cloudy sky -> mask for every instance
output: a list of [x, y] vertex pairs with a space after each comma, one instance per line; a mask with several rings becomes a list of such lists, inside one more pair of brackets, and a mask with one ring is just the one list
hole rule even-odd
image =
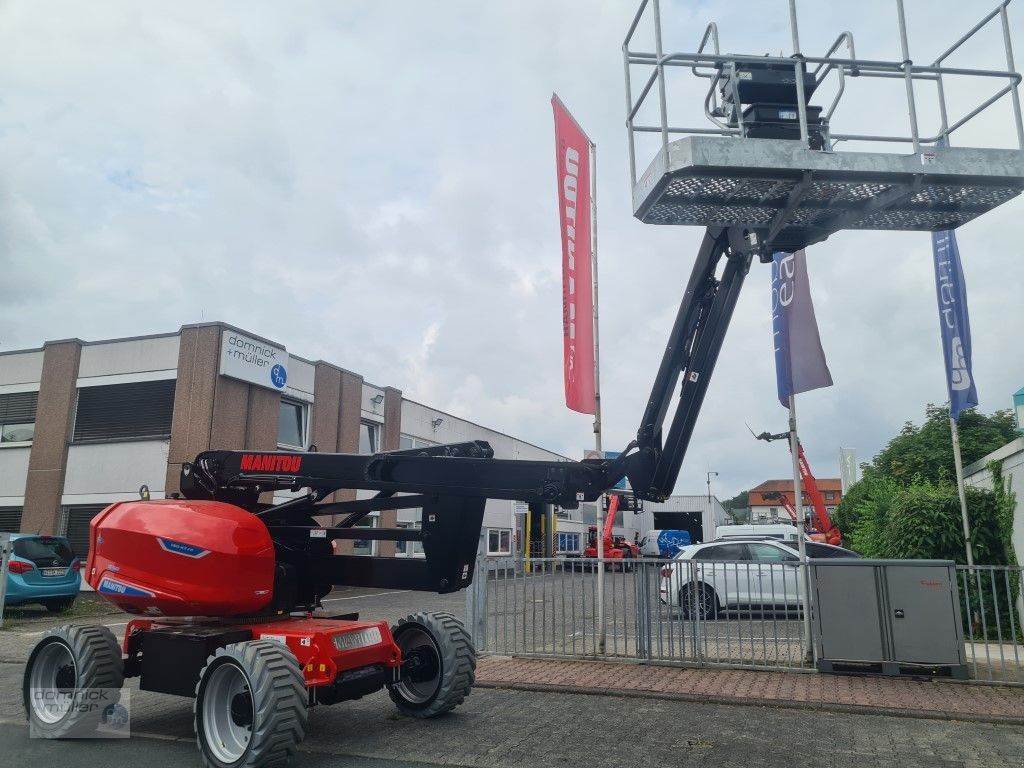
[[[598, 144], [602, 370], [607, 448], [624, 445], [633, 435], [701, 235], [697, 228], [646, 226], [631, 218], [620, 45], [636, 4], [629, 0], [477, 2], [49, 2], [8, 0], [0, 12], [0, 350], [71, 336], [93, 339], [176, 330], [183, 323], [220, 319], [280, 341], [299, 356], [332, 360], [409, 396], [576, 457], [591, 443], [590, 418], [566, 411], [562, 401], [560, 276], [550, 93], [557, 91]], [[927, 234], [842, 233], [808, 251], [814, 300], [835, 386], [800, 398], [801, 433], [818, 476], [836, 475], [838, 447], [851, 446], [867, 459], [908, 419], [920, 419], [925, 403], [946, 400]], [[721, 497], [790, 471], [784, 447], [753, 442], [745, 428], [782, 430], [786, 414], [776, 401], [770, 330], [768, 267], [753, 265], [676, 490], [701, 493], [707, 469], [719, 472], [714, 489]], [[969, 290], [976, 376], [984, 410], [1003, 408], [1024, 381], [1022, 219], [1019, 199], [959, 230]], [[667, 49], [692, 50], [706, 22], [719, 21], [724, 51], [790, 53], [785, 0], [668, 2], [663, 2]], [[892, 0], [864, 0], [858, 3], [801, 3], [801, 40], [807, 52], [823, 52], [842, 28], [853, 30], [861, 58], [899, 58]], [[902, 84], [854, 81], [834, 121], [839, 130], [907, 133]], [[989, 3], [908, 0], [914, 59], [930, 60], [979, 16]], [[1013, 133], [1005, 105], [959, 139], [973, 145], [1010, 146]], [[681, 78], [669, 89], [674, 120], [702, 125], [695, 83]], [[1001, 66], [997, 29], [955, 61], [962, 66]], [[949, 84], [953, 114], [962, 114], [981, 98], [975, 83]], [[922, 133], [935, 131], [934, 91], [920, 87]], [[1024, 56], [1021, 23], [1013, 31]]]

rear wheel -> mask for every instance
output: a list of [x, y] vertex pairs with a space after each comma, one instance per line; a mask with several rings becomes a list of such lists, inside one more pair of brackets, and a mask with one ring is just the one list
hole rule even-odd
[[707, 584], [687, 584], [680, 590], [679, 598], [684, 618], [698, 618], [704, 620], [717, 618], [721, 608], [715, 590]]
[[93, 735], [99, 722], [98, 714], [89, 707], [75, 705], [85, 696], [104, 704], [104, 714], [107, 707], [117, 704], [124, 677], [121, 650], [112, 632], [101, 626], [62, 626], [48, 631], [31, 652], [23, 677], [23, 701], [30, 727], [30, 735], [48, 738], [60, 738]]
[[399, 682], [389, 686], [389, 695], [403, 714], [418, 718], [430, 718], [452, 710], [468, 696], [475, 680], [476, 653], [469, 636], [461, 622], [449, 613], [418, 613], [401, 620], [393, 630], [394, 638], [402, 653], [403, 665], [402, 676]]
[[199, 677], [194, 706], [194, 725], [199, 749], [205, 764], [214, 768], [257, 768], [283, 765], [294, 752], [304, 736], [308, 717], [308, 695], [301, 669], [294, 655], [278, 641], [257, 640], [226, 645], [209, 658]]

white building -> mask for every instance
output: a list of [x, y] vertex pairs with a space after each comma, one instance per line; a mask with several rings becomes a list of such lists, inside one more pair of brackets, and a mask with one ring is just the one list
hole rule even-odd
[[[75, 339], [46, 342], [41, 348], [0, 352], [0, 530], [66, 534], [81, 555], [88, 547], [88, 522], [104, 505], [137, 497], [143, 484], [157, 500], [177, 491], [181, 464], [206, 449], [306, 450], [314, 443], [319, 451], [365, 453], [431, 444], [472, 440], [486, 440], [500, 459], [568, 460], [528, 442], [403, 397], [399, 389], [366, 382], [361, 375], [323, 360], [310, 360], [288, 352], [282, 344], [222, 323], [203, 323], [166, 334], [88, 342]], [[483, 521], [491, 554], [523, 552], [523, 521], [512, 501], [489, 500]], [[410, 556], [402, 542], [341, 541], [337, 543], [339, 553]], [[367, 526], [418, 526], [417, 510], [388, 510], [370, 516]], [[271, 366], [257, 376], [242, 364], [255, 353], [280, 362], [279, 386], [272, 382]], [[534, 514], [546, 531], [555, 532], [555, 510], [547, 506]], [[546, 555], [559, 541], [548, 536]], [[342, 491], [340, 501], [357, 494]]]

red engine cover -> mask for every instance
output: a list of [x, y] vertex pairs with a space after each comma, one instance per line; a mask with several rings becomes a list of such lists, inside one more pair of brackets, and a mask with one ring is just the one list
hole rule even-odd
[[90, 525], [90, 550], [85, 578], [97, 592], [126, 611], [152, 615], [183, 616], [234, 616], [254, 613], [265, 607], [272, 598], [275, 559], [273, 543], [266, 527], [260, 519], [235, 505], [214, 501], [164, 500], [115, 503], [95, 516]]

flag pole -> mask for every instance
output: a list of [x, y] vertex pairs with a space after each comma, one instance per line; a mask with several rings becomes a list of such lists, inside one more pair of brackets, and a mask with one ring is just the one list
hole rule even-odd
[[797, 511], [796, 520], [798, 540], [799, 568], [802, 583], [801, 590], [801, 597], [803, 604], [802, 642], [803, 658], [811, 658], [810, 633], [809, 587], [805, 538], [805, 519], [799, 457], [800, 448], [797, 427], [795, 400], [795, 394], [790, 394], [788, 403], [790, 447], [793, 469], [794, 507]]
[[[590, 178], [590, 228], [594, 356], [594, 379], [595, 407], [593, 427], [595, 438], [595, 448], [599, 456], [603, 456], [601, 410], [599, 348], [598, 262], [597, 264], [596, 145], [592, 140], [589, 144]], [[598, 561], [596, 581], [597, 595], [598, 653], [604, 654], [606, 643], [606, 637], [604, 617], [604, 556], [603, 525], [599, 524], [599, 514], [595, 513], [596, 544]], [[601, 510], [602, 505], [598, 502], [597, 509]]]
[[959, 500], [961, 511], [963, 532], [965, 539], [967, 566], [973, 568], [974, 562], [969, 520], [965, 492], [962, 460], [957, 419], [952, 416], [952, 404], [951, 402], [950, 422]]

